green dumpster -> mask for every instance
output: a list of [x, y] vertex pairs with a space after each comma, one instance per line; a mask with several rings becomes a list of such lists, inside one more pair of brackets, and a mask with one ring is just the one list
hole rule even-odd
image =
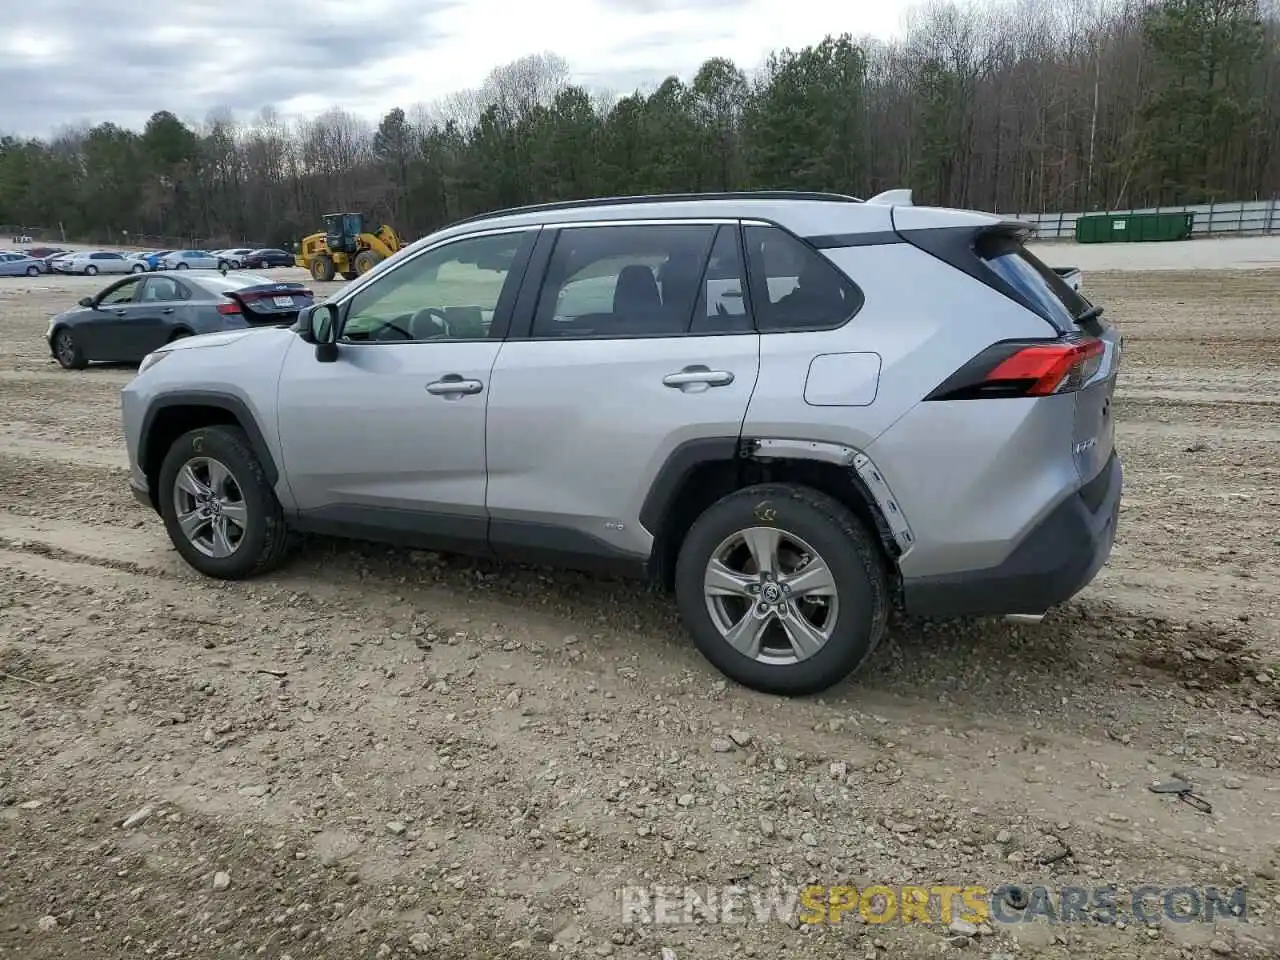
[[1083, 216], [1077, 219], [1075, 234], [1078, 243], [1142, 242], [1190, 239], [1192, 235], [1195, 214], [1187, 213], [1126, 214], [1104, 214]]

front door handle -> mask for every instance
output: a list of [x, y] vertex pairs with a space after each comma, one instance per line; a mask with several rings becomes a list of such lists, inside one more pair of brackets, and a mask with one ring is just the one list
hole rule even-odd
[[664, 385], [677, 388], [683, 388], [687, 386], [723, 386], [731, 384], [734, 380], [733, 372], [712, 370], [704, 365], [691, 365], [678, 372], [669, 374], [663, 378]]
[[472, 379], [464, 379], [459, 375], [451, 374], [443, 377], [439, 380], [427, 384], [426, 388], [427, 392], [433, 395], [450, 397], [464, 395], [477, 394], [481, 392], [483, 388], [481, 381]]
[[166, 315], [174, 313], [174, 308], [164, 308], [161, 312]]

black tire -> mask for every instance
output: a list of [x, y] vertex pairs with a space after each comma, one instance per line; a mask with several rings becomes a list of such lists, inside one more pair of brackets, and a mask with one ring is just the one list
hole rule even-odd
[[[183, 559], [198, 572], [217, 579], [238, 580], [264, 573], [281, 564], [288, 555], [292, 542], [283, 511], [245, 434], [239, 427], [218, 425], [193, 430], [180, 437], [167, 452], [159, 472], [157, 497], [162, 517], [171, 540]], [[224, 465], [233, 477], [246, 511], [246, 522], [242, 535], [229, 557], [214, 557], [201, 552], [183, 532], [178, 524], [175, 485], [179, 473], [190, 461], [211, 457]]]
[[332, 258], [327, 255], [319, 255], [312, 260], [310, 266], [310, 272], [313, 279], [317, 281], [324, 282], [332, 280], [335, 275], [335, 266]]
[[135, 265], [131, 269], [131, 273], [136, 274], [140, 274], [146, 272], [146, 266], [140, 263]]
[[176, 265], [175, 269], [181, 270], [185, 270], [189, 269], [189, 265], [185, 262], [180, 262]]
[[220, 260], [217, 265], [218, 270], [225, 275], [231, 268], [231, 266], [229, 262], [225, 260]]
[[[675, 573], [676, 598], [681, 617], [701, 653], [726, 676], [748, 687], [765, 693], [798, 696], [821, 692], [846, 679], [866, 662], [884, 635], [891, 602], [883, 556], [873, 535], [853, 512], [833, 498], [810, 488], [785, 484], [763, 484], [739, 490], [714, 503], [694, 523], [681, 546]], [[718, 546], [737, 532], [761, 526], [777, 528], [810, 544], [830, 569], [838, 597], [836, 620], [831, 636], [811, 657], [784, 664], [767, 664], [737, 651], [724, 637], [710, 614], [703, 587], [706, 568]]]
[[84, 272], [86, 276], [95, 276], [98, 272], [98, 268], [91, 264], [86, 267]]
[[87, 358], [70, 328], [63, 327], [55, 332], [53, 338], [53, 350], [55, 358], [64, 369], [81, 370], [87, 366]]
[[40, 272], [39, 268], [35, 266], [31, 266], [26, 269], [26, 275], [29, 277], [35, 277], [39, 276]]
[[344, 280], [349, 281], [355, 280], [360, 275], [354, 271], [344, 271], [341, 275]]
[[357, 254], [354, 261], [355, 270], [357, 275], [363, 275], [371, 270], [379, 264], [383, 259], [378, 253], [372, 250], [364, 250]]

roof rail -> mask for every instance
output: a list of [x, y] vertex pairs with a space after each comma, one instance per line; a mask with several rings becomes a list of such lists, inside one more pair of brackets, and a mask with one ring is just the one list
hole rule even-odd
[[716, 200], [800, 200], [863, 203], [860, 198], [842, 194], [814, 191], [759, 190], [749, 191], [662, 194], [578, 199], [510, 207], [475, 215], [453, 222], [450, 227], [488, 219], [519, 214], [608, 206]]

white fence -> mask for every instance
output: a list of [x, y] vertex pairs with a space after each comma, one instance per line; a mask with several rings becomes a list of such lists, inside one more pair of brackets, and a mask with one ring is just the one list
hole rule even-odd
[[1195, 213], [1193, 236], [1229, 235], [1242, 236], [1256, 236], [1280, 233], [1280, 197], [1269, 200], [1213, 203], [1200, 205], [1100, 211], [1087, 213], [1023, 213], [1012, 215], [1017, 219], [1037, 224], [1037, 238], [1043, 240], [1074, 239], [1077, 220], [1081, 217], [1103, 214], [1128, 215], [1158, 213]]

